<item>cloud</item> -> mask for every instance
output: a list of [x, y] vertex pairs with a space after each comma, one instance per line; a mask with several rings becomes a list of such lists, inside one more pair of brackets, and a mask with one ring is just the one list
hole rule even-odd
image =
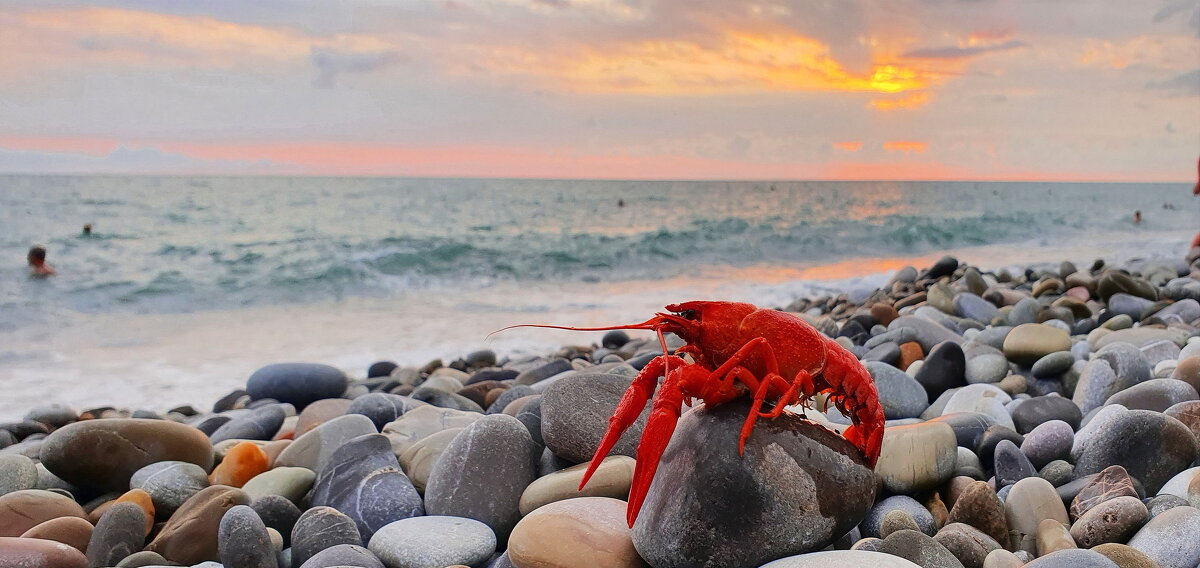
[[849, 141], [845, 142], [837, 142], [833, 143], [833, 147], [839, 150], [850, 152], [858, 152], [863, 146], [863, 142], [859, 141]]
[[1200, 4], [1193, 0], [1171, 0], [1166, 2], [1153, 16], [1152, 21], [1156, 23], [1171, 19], [1177, 15], [1182, 14], [1186, 19], [1186, 25], [1194, 30], [1195, 36], [1200, 37]]
[[558, 50], [513, 48], [480, 50], [470, 66], [461, 69], [465, 74], [485, 69], [490, 73], [541, 76], [551, 87], [576, 92], [603, 93], [629, 93], [682, 96], [774, 92], [826, 92], [899, 93], [928, 87], [943, 76], [938, 71], [879, 61], [863, 72], [854, 72], [832, 56], [829, 46], [815, 39], [797, 35], [762, 35], [733, 31], [703, 40], [666, 39], [615, 43], [602, 47], [567, 47]]
[[333, 87], [339, 74], [350, 73], [366, 73], [387, 67], [401, 60], [400, 53], [393, 51], [357, 52], [339, 50], [335, 48], [314, 46], [311, 51], [310, 59], [317, 72], [314, 84], [320, 87], [327, 88]]
[[973, 57], [992, 52], [1007, 51], [1031, 46], [1027, 42], [1015, 40], [1010, 40], [998, 44], [982, 45], [953, 46], [919, 49], [903, 53], [900, 57], [919, 59], [961, 59]]
[[883, 149], [888, 152], [903, 152], [907, 153], [911, 152], [920, 153], [924, 153], [929, 147], [929, 143], [917, 141], [908, 141], [887, 141], [883, 143]]
[[1198, 68], [1161, 81], [1150, 82], [1145, 86], [1149, 89], [1168, 91], [1172, 96], [1200, 96], [1200, 68]]

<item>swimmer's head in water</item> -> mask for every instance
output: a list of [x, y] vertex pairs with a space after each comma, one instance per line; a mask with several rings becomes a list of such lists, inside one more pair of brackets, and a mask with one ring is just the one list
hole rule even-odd
[[46, 255], [46, 248], [39, 246], [34, 246], [29, 251], [27, 256], [28, 262], [31, 266], [40, 266], [45, 263]]

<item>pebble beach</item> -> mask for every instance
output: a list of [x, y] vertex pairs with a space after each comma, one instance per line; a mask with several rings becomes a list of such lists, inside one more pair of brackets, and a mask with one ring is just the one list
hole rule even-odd
[[1195, 249], [1188, 260], [1037, 264], [1022, 271], [971, 266], [947, 255], [929, 266], [900, 268], [882, 287], [862, 286], [774, 307], [797, 315], [861, 359], [875, 383], [887, 420], [881, 457], [873, 472], [855, 448], [836, 434], [850, 424], [837, 410], [793, 408], [778, 419], [761, 419], [739, 457], [736, 441], [749, 401], [684, 410], [636, 523], [626, 526], [626, 500], [648, 407], [581, 491], [576, 488], [630, 379], [662, 350], [651, 334], [580, 334], [580, 343], [531, 357], [481, 350], [415, 367], [380, 361], [366, 368], [346, 369], [299, 359], [260, 367], [236, 390], [206, 405], [77, 408], [53, 403], [28, 409], [23, 419], [0, 423], [0, 566], [19, 568], [190, 566], [241, 568], [462, 568], [652, 567], [805, 568], [845, 566], [952, 568], [1138, 567], [1195, 568], [1200, 565], [1200, 268]]

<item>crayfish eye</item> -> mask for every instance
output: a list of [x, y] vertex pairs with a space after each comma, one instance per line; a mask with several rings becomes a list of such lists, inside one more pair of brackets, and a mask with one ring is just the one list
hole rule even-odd
[[689, 309], [677, 313], [679, 316], [687, 320], [696, 320], [696, 311], [693, 309]]

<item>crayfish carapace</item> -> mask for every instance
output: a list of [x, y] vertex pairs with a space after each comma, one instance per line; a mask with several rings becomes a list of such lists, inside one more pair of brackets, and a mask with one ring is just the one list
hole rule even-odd
[[[869, 467], [874, 467], [880, 453], [885, 418], [872, 377], [854, 355], [798, 317], [782, 311], [759, 308], [751, 304], [713, 301], [693, 301], [665, 306], [667, 311], [639, 324], [587, 328], [529, 324], [510, 327], [537, 327], [586, 331], [629, 329], [655, 330], [664, 353], [644, 365], [618, 403], [605, 434], [580, 485], [581, 490], [623, 433], [635, 422], [658, 385], [658, 378], [664, 376], [637, 450], [637, 460], [628, 501], [627, 522], [632, 527], [651, 484], [660, 459], [672, 435], [683, 404], [699, 398], [708, 406], [723, 404], [741, 396], [752, 395], [754, 400], [739, 437], [739, 455], [758, 418], [777, 418], [788, 405], [807, 405], [816, 394], [827, 393], [827, 399], [853, 422], [842, 435], [862, 452]], [[669, 356], [663, 333], [674, 333], [686, 343]], [[772, 405], [769, 411], [760, 411], [764, 404]], [[683, 359], [689, 354], [694, 362]]]

